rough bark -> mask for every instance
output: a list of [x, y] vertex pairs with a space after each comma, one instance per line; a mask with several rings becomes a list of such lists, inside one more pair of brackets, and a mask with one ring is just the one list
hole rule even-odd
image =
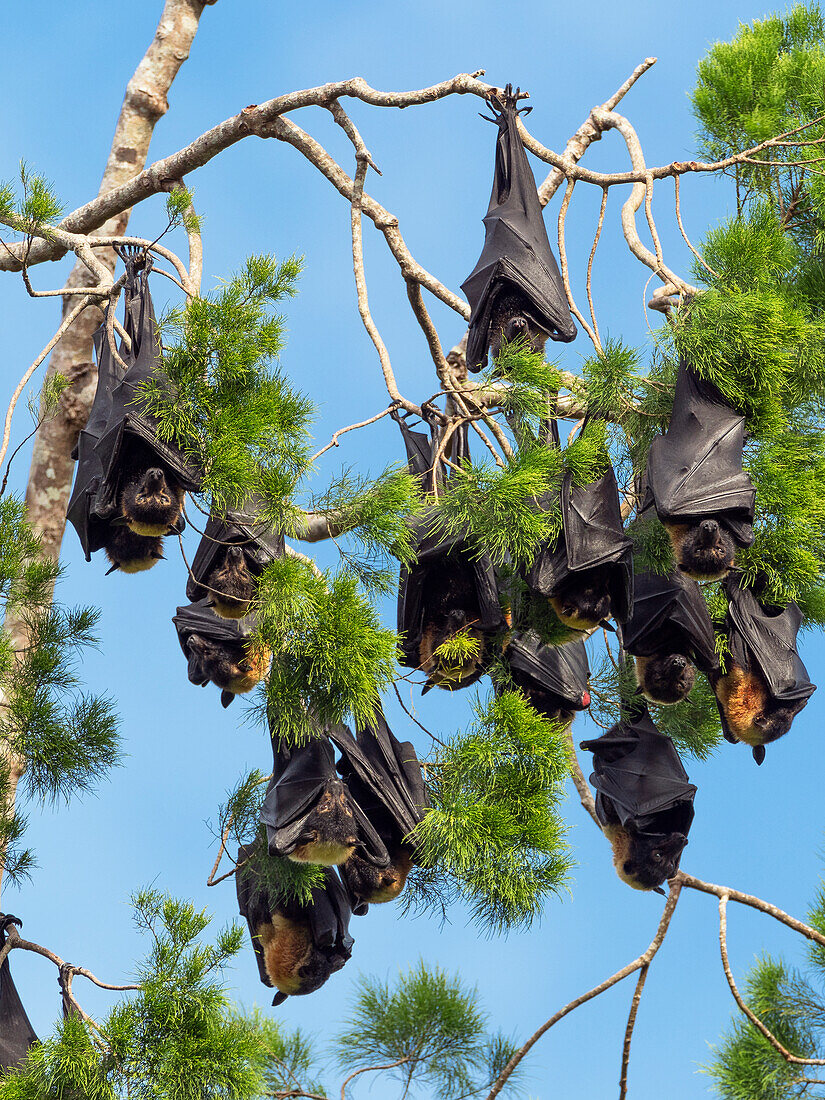
[[[91, 356], [92, 335], [100, 322], [100, 309], [89, 307], [63, 337], [52, 354], [47, 375], [61, 374], [70, 383], [61, 397], [56, 415], [45, 423], [36, 434], [26, 493], [28, 520], [43, 539], [44, 552], [55, 559], [59, 557], [74, 467], [70, 454], [87, 419], [96, 383], [96, 368]], [[100, 188], [99, 196], [123, 185], [144, 169], [155, 125], [168, 109], [168, 92], [189, 52], [204, 8], [216, 0], [166, 0], [152, 43], [129, 81]], [[17, 755], [9, 759], [10, 781], [6, 797], [7, 810], [13, 810], [17, 786], [25, 770], [25, 760]], [[67, 281], [68, 288], [93, 285], [93, 276], [84, 264], [77, 262]], [[131, 212], [125, 210], [103, 225], [101, 235], [123, 235]], [[107, 249], [98, 256], [113, 271], [115, 254]], [[6, 621], [6, 627], [16, 639], [22, 629], [18, 622]], [[63, 298], [63, 317], [76, 305], [76, 298]]]

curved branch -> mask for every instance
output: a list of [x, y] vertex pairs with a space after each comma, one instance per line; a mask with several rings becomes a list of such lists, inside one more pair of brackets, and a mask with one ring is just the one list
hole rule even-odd
[[798, 1057], [790, 1053], [776, 1038], [764, 1024], [752, 1011], [744, 1001], [736, 985], [729, 963], [726, 938], [726, 909], [728, 898], [728, 894], [722, 894], [719, 899], [719, 917], [720, 923], [719, 934], [720, 950], [723, 967], [731, 992], [739, 1008], [752, 1024], [768, 1041], [787, 1063], [798, 1065], [825, 1065], [825, 1059], [807, 1059]]
[[682, 884], [676, 879], [671, 881], [669, 894], [654, 938], [645, 952], [632, 962], [595, 987], [566, 1005], [540, 1027], [513, 1056], [497, 1079], [485, 1100], [493, 1100], [499, 1094], [514, 1070], [541, 1037], [559, 1021], [575, 1009], [604, 992], [641, 968], [649, 965], [663, 943], [679, 898]]
[[761, 899], [726, 886], [720, 886], [705, 882], [680, 870], [671, 882], [680, 882], [683, 886], [720, 897], [726, 896], [732, 900], [756, 909], [768, 915], [821, 946], [825, 948], [825, 936], [815, 929], [792, 917], [777, 907]]

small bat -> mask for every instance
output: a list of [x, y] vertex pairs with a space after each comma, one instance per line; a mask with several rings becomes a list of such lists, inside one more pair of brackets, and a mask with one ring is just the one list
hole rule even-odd
[[271, 658], [270, 650], [262, 648], [253, 648], [250, 641], [255, 625], [252, 620], [238, 621], [226, 621], [216, 616], [205, 599], [177, 609], [177, 613], [173, 618], [181, 648], [188, 661], [188, 675], [190, 682], [202, 687], [211, 682], [221, 689], [221, 705], [228, 708], [236, 694], [248, 693], [267, 675]]
[[379, 708], [370, 725], [358, 728], [355, 737], [343, 726], [332, 727], [330, 737], [341, 752], [338, 768], [352, 796], [381, 839], [388, 854], [389, 864], [371, 861], [368, 852], [354, 853], [338, 869], [357, 913], [369, 903], [382, 903], [395, 899], [404, 888], [409, 872], [418, 859], [418, 851], [409, 836], [424, 817], [430, 805], [419, 762], [411, 742], [400, 743], [391, 732]]
[[351, 955], [353, 940], [348, 931], [351, 909], [344, 889], [334, 871], [326, 868], [323, 887], [314, 887], [310, 903], [302, 906], [296, 900], [274, 899], [261, 875], [260, 861], [266, 858], [258, 850], [256, 845], [244, 845], [238, 851], [239, 868], [236, 877], [239, 912], [247, 921], [261, 981], [265, 986], [278, 989], [272, 1005], [280, 1005], [287, 997], [312, 993], [322, 986], [331, 975], [342, 968]]
[[[633, 591], [632, 542], [624, 533], [615, 474], [611, 466], [602, 477], [586, 486], [573, 486], [571, 472], [565, 472], [561, 490], [562, 529], [558, 537], [540, 547], [524, 577], [530, 593], [547, 600], [560, 621], [571, 629], [570, 640], [576, 640], [577, 633], [591, 631], [611, 617], [622, 623], [628, 616]], [[550, 502], [546, 497], [538, 499], [538, 507], [548, 507]]]
[[686, 698], [694, 685], [697, 668], [709, 676], [718, 668], [713, 627], [704, 599], [696, 583], [679, 573], [669, 577], [648, 573], [636, 574], [632, 614], [621, 628], [621, 639], [624, 650], [635, 657], [635, 670], [640, 692], [652, 702], [665, 705], [674, 704]]
[[[39, 1041], [29, 1020], [12, 977], [8, 956], [0, 966], [0, 1069], [9, 1070], [16, 1068], [22, 1063], [32, 1045]], [[4, 946], [6, 939], [6, 930], [11, 923], [22, 927], [22, 921], [13, 916], [0, 914], [0, 949]]]
[[676, 874], [694, 814], [693, 802], [697, 788], [691, 784], [672, 741], [657, 730], [645, 708], [632, 716], [628, 716], [599, 738], [581, 743], [580, 748], [594, 753], [594, 772], [589, 779], [596, 789], [596, 815], [613, 849], [615, 869], [619, 877], [634, 889], [662, 891], [661, 885]]
[[357, 850], [379, 865], [388, 866], [389, 856], [381, 839], [336, 772], [333, 747], [326, 735], [315, 737], [304, 745], [288, 748], [281, 744], [276, 735], [273, 739], [273, 773], [261, 811], [260, 820], [265, 827], [270, 854], [294, 861], [334, 866], [345, 862]]
[[270, 528], [259, 518], [262, 502], [254, 496], [241, 508], [227, 512], [224, 516], [214, 513], [210, 516], [192, 563], [191, 575], [187, 584], [187, 596], [194, 601], [207, 597], [219, 616], [228, 619], [239, 619], [245, 616], [256, 593], [257, 579], [266, 567], [284, 554], [284, 539], [281, 533]]
[[581, 640], [562, 646], [543, 645], [536, 631], [514, 632], [510, 637], [504, 650], [504, 661], [512, 681], [538, 712], [547, 718], [569, 724], [573, 719], [575, 712], [585, 709], [590, 705], [589, 680], [589, 666], [585, 646]]
[[[424, 670], [428, 677], [424, 692], [435, 686], [450, 690], [466, 687], [481, 679], [489, 658], [489, 641], [505, 624], [494, 570], [488, 554], [479, 554], [469, 534], [447, 530], [436, 509], [432, 507], [417, 521], [414, 530], [414, 563], [401, 566], [398, 595], [398, 631], [402, 638], [398, 662], [407, 667]], [[411, 431], [399, 416], [397, 420], [404, 439], [410, 471], [420, 476], [426, 490], [444, 480], [443, 470], [436, 468], [435, 457], [438, 453], [439, 433], [433, 425], [429, 441], [423, 433]], [[436, 651], [458, 635], [464, 635], [471, 643], [470, 652], [456, 662]], [[453, 434], [450, 460], [455, 463], [467, 455], [467, 428], [465, 424]]]
[[679, 569], [693, 579], [707, 581], [722, 579], [733, 566], [736, 549], [752, 545], [755, 490], [741, 464], [746, 424], [712, 383], [699, 378], [683, 358], [678, 368], [672, 415], [667, 432], [653, 440], [648, 456], [646, 472], [647, 492], [642, 509], [654, 504], [659, 518], [668, 530]]
[[485, 242], [477, 265], [461, 286], [472, 309], [470, 321], [466, 359], [469, 371], [478, 372], [486, 363], [490, 346], [497, 355], [503, 340], [524, 334], [535, 350], [543, 350], [545, 339], [568, 342], [575, 338], [576, 332], [559, 271], [549, 243], [535, 181], [517, 127], [519, 94], [509, 84], [501, 97], [493, 95], [487, 101], [498, 129], [492, 193], [485, 219]]
[[175, 443], [159, 439], [157, 421], [147, 409], [141, 386], [149, 380], [161, 381], [165, 378], [148, 280], [153, 261], [142, 249], [123, 246], [119, 251], [126, 267], [124, 328], [131, 342], [128, 347], [121, 345], [120, 354], [129, 369], [114, 380], [108, 402], [108, 415], [93, 447], [101, 472], [91, 511], [96, 519], [119, 525], [125, 524], [136, 534], [150, 538], [181, 532], [184, 527], [182, 511], [185, 492], [199, 491], [202, 481], [202, 473]]
[[804, 707], [815, 690], [797, 650], [797, 634], [803, 618], [799, 607], [792, 601], [784, 610], [775, 606], [762, 606], [751, 589], [741, 587], [739, 577], [731, 574], [724, 585], [728, 603], [725, 625], [729, 649], [725, 672], [718, 670], [710, 679], [716, 696], [725, 737], [730, 742], [742, 741], [751, 746], [755, 761], [760, 765], [765, 757], [765, 746], [788, 732], [795, 717]]

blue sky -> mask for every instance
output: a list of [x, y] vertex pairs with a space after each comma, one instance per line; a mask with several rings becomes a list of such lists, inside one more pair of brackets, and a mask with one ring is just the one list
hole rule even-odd
[[[687, 98], [697, 61], [709, 46], [767, 9], [741, 3], [635, 4], [631, 9], [596, 0], [570, 5], [523, 0], [516, 10], [488, 1], [394, 5], [326, 0], [289, 9], [264, 0], [222, 0], [206, 10], [192, 53], [170, 95], [171, 110], [157, 128], [149, 159], [170, 153], [242, 107], [287, 91], [359, 74], [381, 89], [407, 89], [485, 67], [490, 82], [518, 84], [532, 93], [531, 132], [557, 150], [647, 55], [660, 59], [619, 107], [635, 122], [650, 165], [693, 155], [693, 123]], [[215, 847], [207, 822], [241, 772], [270, 764], [266, 733], [243, 722], [241, 705], [222, 711], [216, 690], [190, 686], [170, 619], [184, 598], [185, 568], [175, 553], [148, 575], [105, 577], [101, 558], [86, 566], [72, 531], [65, 538], [63, 600], [102, 606], [101, 650], [86, 657], [83, 671], [91, 688], [109, 690], [121, 708], [127, 761], [93, 797], [56, 810], [31, 807], [29, 837], [41, 864], [31, 884], [4, 897], [4, 907], [24, 917], [26, 934], [110, 981], [126, 979], [142, 947], [130, 925], [128, 899], [132, 889], [150, 882], [209, 907], [220, 924], [237, 915], [233, 884], [205, 889]], [[392, 975], [422, 956], [476, 983], [494, 1025], [523, 1038], [562, 1005], [635, 957], [652, 938], [663, 901], [631, 891], [615, 878], [605, 843], [572, 797], [566, 812], [577, 862], [570, 895], [548, 903], [540, 927], [504, 938], [485, 938], [456, 911], [450, 925], [403, 918], [387, 905], [352, 923], [356, 944], [352, 962], [313, 997], [288, 1000], [278, 1017], [323, 1037], [345, 1011], [358, 971]], [[290, 307], [284, 370], [319, 404], [318, 445], [337, 428], [378, 412], [386, 403], [377, 359], [359, 320], [351, 274], [348, 206], [323, 178], [288, 146], [250, 137], [189, 179], [204, 221], [206, 288], [254, 251], [305, 255], [301, 294]], [[161, 2], [66, 4], [43, 0], [4, 11], [6, 107], [0, 119], [0, 179], [13, 176], [20, 156], [49, 177], [69, 210], [95, 195], [125, 85], [154, 31]], [[687, 764], [700, 792], [684, 869], [710, 881], [728, 883], [802, 916], [821, 872], [823, 758], [818, 742], [825, 704], [818, 694], [759, 770], [744, 747], [724, 746], [709, 762]], [[455, 289], [477, 261], [491, 178], [494, 130], [479, 119], [476, 99], [458, 98], [398, 113], [352, 104], [351, 112], [384, 176], [368, 178], [370, 192], [395, 213], [414, 256]], [[707, 1095], [707, 1080], [694, 1071], [730, 1017], [732, 1004], [719, 963], [714, 900], [687, 892], [648, 980], [637, 1023], [630, 1082], [633, 1100], [690, 1100]], [[568, 1018], [541, 1041], [529, 1062], [531, 1095], [611, 1096], [618, 1086], [621, 1040], [633, 986], [625, 983]], [[402, 280], [379, 235], [367, 223], [365, 242], [370, 301], [404, 393], [417, 400], [436, 389], [425, 343], [410, 314]], [[596, 261], [594, 287], [601, 328], [647, 351], [658, 318], [643, 311], [646, 271], [628, 254], [618, 230], [619, 193], [614, 193]], [[0, 325], [7, 392], [54, 331], [56, 305], [28, 299], [20, 281], [6, 274], [0, 289]], [[730, 962], [740, 976], [761, 950], [800, 958], [798, 944], [766, 917], [738, 909], [730, 915]], [[347, 463], [376, 472], [402, 456], [396, 429], [386, 421], [343, 438], [341, 448], [326, 456], [319, 478]], [[56, 972], [43, 960], [16, 952], [14, 974], [37, 1030], [46, 1033], [59, 1008]], [[683, 218], [694, 240], [728, 212], [729, 189], [718, 180], [702, 176], [682, 183]], [[574, 293], [579, 302], [600, 196], [578, 186], [569, 218], [568, 245]], [[657, 187], [654, 208], [669, 265], [687, 275], [691, 259], [674, 223], [672, 183]], [[468, 714], [467, 697], [436, 692], [414, 702], [424, 725], [445, 731], [460, 729]], [[248, 947], [229, 976], [236, 997], [247, 1005], [269, 1003]], [[351, 168], [350, 150], [324, 112], [311, 108], [296, 119]], [[624, 170], [627, 154], [616, 135], [608, 135], [585, 155], [590, 168]], [[151, 200], [133, 213], [130, 231], [153, 238], [164, 224], [161, 203]], [[445, 348], [460, 338], [464, 322], [435, 302], [432, 311]], [[824, 668], [819, 636], [807, 635], [802, 650], [814, 682]], [[576, 372], [589, 349], [584, 335], [562, 351], [562, 366]], [[67, 269], [65, 262], [36, 270], [37, 287], [58, 287]], [[77, 980], [77, 993], [90, 1012], [104, 1011], [106, 996]], [[392, 700], [386, 710], [397, 734], [423, 743]], [[27, 456], [15, 466], [17, 488], [25, 482]], [[594, 726], [578, 722], [574, 738], [594, 736]], [[154, 288], [159, 308], [170, 294], [166, 284]], [[24, 410], [16, 423], [17, 439], [28, 431]]]

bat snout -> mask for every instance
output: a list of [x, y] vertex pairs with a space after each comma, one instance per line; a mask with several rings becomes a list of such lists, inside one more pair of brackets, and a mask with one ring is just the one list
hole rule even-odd
[[239, 566], [244, 561], [244, 556], [242, 548], [238, 546], [232, 546], [227, 550], [226, 557], [227, 562], [235, 566]]
[[154, 491], [158, 490], [165, 480], [163, 472], [159, 467], [152, 467], [145, 472], [144, 483], [148, 491]]

